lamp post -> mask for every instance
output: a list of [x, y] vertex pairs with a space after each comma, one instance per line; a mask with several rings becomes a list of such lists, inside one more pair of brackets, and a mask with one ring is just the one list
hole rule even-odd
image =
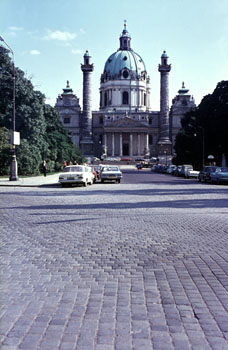
[[16, 149], [16, 145], [20, 144], [19, 137], [19, 132], [18, 134], [15, 130], [15, 105], [16, 85], [15, 68], [14, 59], [14, 55], [13, 51], [10, 46], [6, 43], [4, 39], [0, 36], [0, 41], [4, 42], [5, 44], [8, 48], [12, 55], [13, 67], [13, 131], [11, 134], [11, 143], [12, 147], [11, 154], [10, 175], [9, 181], [16, 181], [18, 180], [17, 171]]

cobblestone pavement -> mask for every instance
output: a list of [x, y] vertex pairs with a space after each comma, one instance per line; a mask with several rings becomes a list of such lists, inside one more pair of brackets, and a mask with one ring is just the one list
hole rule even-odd
[[159, 175], [136, 173], [124, 176], [124, 182], [120, 184], [97, 184], [88, 187], [62, 189], [58, 187], [38, 188], [0, 187], [1, 206], [1, 279], [0, 330], [1, 350], [157, 350], [228, 350], [228, 187], [202, 184], [195, 181], [177, 180]]

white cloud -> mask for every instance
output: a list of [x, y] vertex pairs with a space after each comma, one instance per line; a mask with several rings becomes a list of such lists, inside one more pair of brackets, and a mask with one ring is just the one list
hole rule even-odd
[[21, 27], [11, 26], [8, 28], [9, 30], [14, 32], [23, 30], [23, 28]]
[[50, 98], [46, 98], [45, 101], [46, 104], [49, 104], [54, 107], [56, 102], [56, 99]]
[[52, 40], [65, 41], [69, 41], [75, 39], [77, 36], [77, 34], [75, 33], [66, 32], [62, 31], [52, 31], [48, 30], [48, 34], [45, 36], [44, 37], [45, 40]]
[[83, 53], [83, 51], [79, 49], [72, 49], [72, 53], [76, 55], [82, 55]]
[[30, 53], [32, 55], [40, 55], [40, 51], [36, 50], [31, 50]]

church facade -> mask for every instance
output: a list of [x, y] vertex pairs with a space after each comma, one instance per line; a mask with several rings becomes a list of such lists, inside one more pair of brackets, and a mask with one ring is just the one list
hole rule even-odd
[[143, 58], [131, 48], [131, 38], [127, 30], [125, 22], [120, 41], [120, 48], [108, 57], [100, 81], [100, 104], [99, 111], [92, 111], [91, 78], [93, 67], [90, 54], [86, 51], [81, 69], [83, 73], [83, 108], [80, 107], [79, 100], [70, 87], [68, 82], [62, 93], [58, 97], [55, 105], [59, 112], [63, 124], [70, 132], [74, 143], [79, 146], [85, 155], [102, 158], [109, 157], [133, 158], [144, 157], [173, 157], [175, 138], [181, 126], [180, 122], [185, 113], [196, 106], [193, 98], [183, 84], [177, 95], [172, 102], [171, 109], [169, 105], [169, 74], [171, 67], [166, 51], [161, 54], [161, 61], [158, 67], [160, 75], [160, 111], [152, 111], [150, 103], [150, 79]]

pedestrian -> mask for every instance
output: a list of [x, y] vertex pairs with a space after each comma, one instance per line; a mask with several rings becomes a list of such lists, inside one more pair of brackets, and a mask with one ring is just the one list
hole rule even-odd
[[47, 169], [47, 165], [46, 160], [43, 160], [42, 167], [43, 173], [46, 178]]
[[67, 166], [67, 162], [64, 160], [63, 164], [63, 168], [65, 168]]

